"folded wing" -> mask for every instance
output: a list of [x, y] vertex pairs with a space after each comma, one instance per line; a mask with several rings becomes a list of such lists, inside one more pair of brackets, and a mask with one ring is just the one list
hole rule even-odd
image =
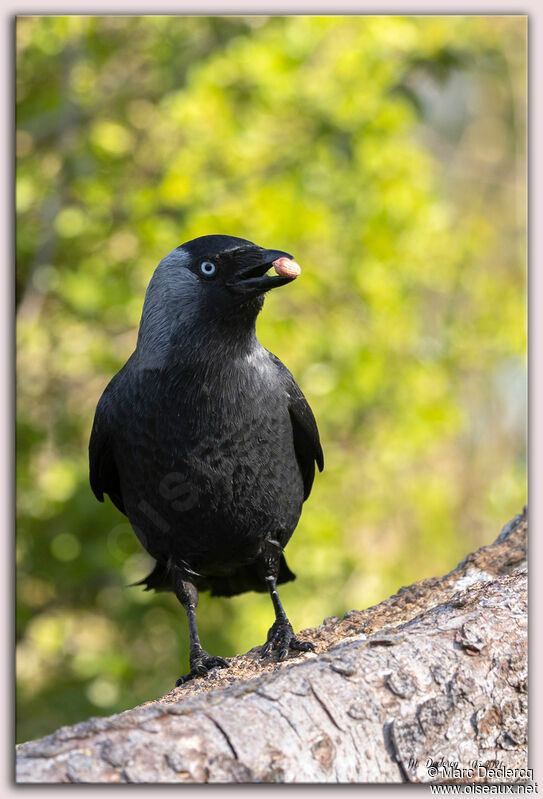
[[292, 426], [294, 447], [299, 467], [302, 475], [304, 486], [304, 501], [308, 498], [313, 484], [316, 464], [320, 472], [324, 467], [324, 458], [316, 421], [312, 411], [306, 399], [291, 373], [277, 357], [270, 353], [273, 360], [279, 369], [289, 400], [288, 408]]

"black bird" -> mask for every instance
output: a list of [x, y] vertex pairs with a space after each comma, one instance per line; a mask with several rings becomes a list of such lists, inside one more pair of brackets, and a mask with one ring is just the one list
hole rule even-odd
[[[89, 445], [91, 489], [101, 502], [105, 493], [128, 518], [141, 543], [157, 562], [152, 572], [141, 582], [147, 589], [173, 590], [187, 613], [190, 636], [190, 673], [178, 679], [176, 685], [228, 663], [223, 658], [210, 656], [200, 645], [195, 616], [199, 590], [210, 590], [212, 595], [229, 596], [252, 590], [270, 592], [276, 619], [269, 631], [262, 655], [276, 648], [280, 661], [292, 650], [306, 651], [314, 647], [296, 637], [279, 599], [276, 585], [296, 578], [287, 565], [282, 551], [293, 533], [314, 480], [315, 464], [323, 470], [323, 454], [313, 413], [289, 370], [257, 341], [255, 325], [266, 291], [292, 281], [300, 269], [288, 253], [262, 248], [242, 238], [210, 234], [190, 241], [174, 249], [158, 265], [147, 289], [135, 352], [110, 382], [98, 402]], [[265, 275], [274, 264], [277, 275]]]

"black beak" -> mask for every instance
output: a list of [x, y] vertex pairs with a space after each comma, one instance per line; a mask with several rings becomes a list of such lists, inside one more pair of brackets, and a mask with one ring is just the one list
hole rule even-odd
[[247, 266], [247, 262], [240, 268], [226, 284], [231, 291], [238, 294], [259, 294], [293, 281], [294, 277], [276, 276], [265, 275], [275, 261], [280, 258], [287, 258], [293, 260], [293, 256], [283, 251], [262, 249], [257, 254], [257, 258], [251, 258], [252, 263]]

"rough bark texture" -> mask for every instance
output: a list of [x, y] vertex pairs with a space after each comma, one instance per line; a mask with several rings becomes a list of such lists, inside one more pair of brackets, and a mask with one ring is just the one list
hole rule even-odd
[[173, 690], [160, 699], [107, 718], [94, 718], [17, 747], [17, 782], [121, 783], [236, 782], [523, 782], [523, 773], [491, 772], [490, 767], [527, 769], [527, 666], [526, 513], [509, 522], [494, 544], [467, 556], [453, 571], [441, 578], [430, 578], [403, 589], [377, 606], [325, 620], [321, 627], [305, 631], [303, 637], [314, 642], [317, 650], [281, 663], [264, 663], [259, 659], [260, 647], [231, 660], [230, 669], [212, 672], [210, 679]]

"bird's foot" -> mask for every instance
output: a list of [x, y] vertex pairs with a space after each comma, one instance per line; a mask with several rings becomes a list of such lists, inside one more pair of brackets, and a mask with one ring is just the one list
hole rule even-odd
[[265, 657], [271, 650], [278, 650], [278, 660], [283, 661], [287, 656], [290, 649], [303, 652], [308, 651], [314, 651], [315, 647], [312, 643], [304, 641], [300, 641], [294, 634], [293, 628], [288, 620], [276, 620], [268, 632], [267, 640], [262, 648], [261, 657]]
[[229, 664], [224, 658], [217, 656], [210, 656], [205, 650], [201, 649], [191, 656], [190, 662], [191, 671], [186, 675], [179, 677], [174, 685], [178, 687], [197, 677], [202, 677], [208, 674], [209, 671], [214, 668], [228, 668]]

